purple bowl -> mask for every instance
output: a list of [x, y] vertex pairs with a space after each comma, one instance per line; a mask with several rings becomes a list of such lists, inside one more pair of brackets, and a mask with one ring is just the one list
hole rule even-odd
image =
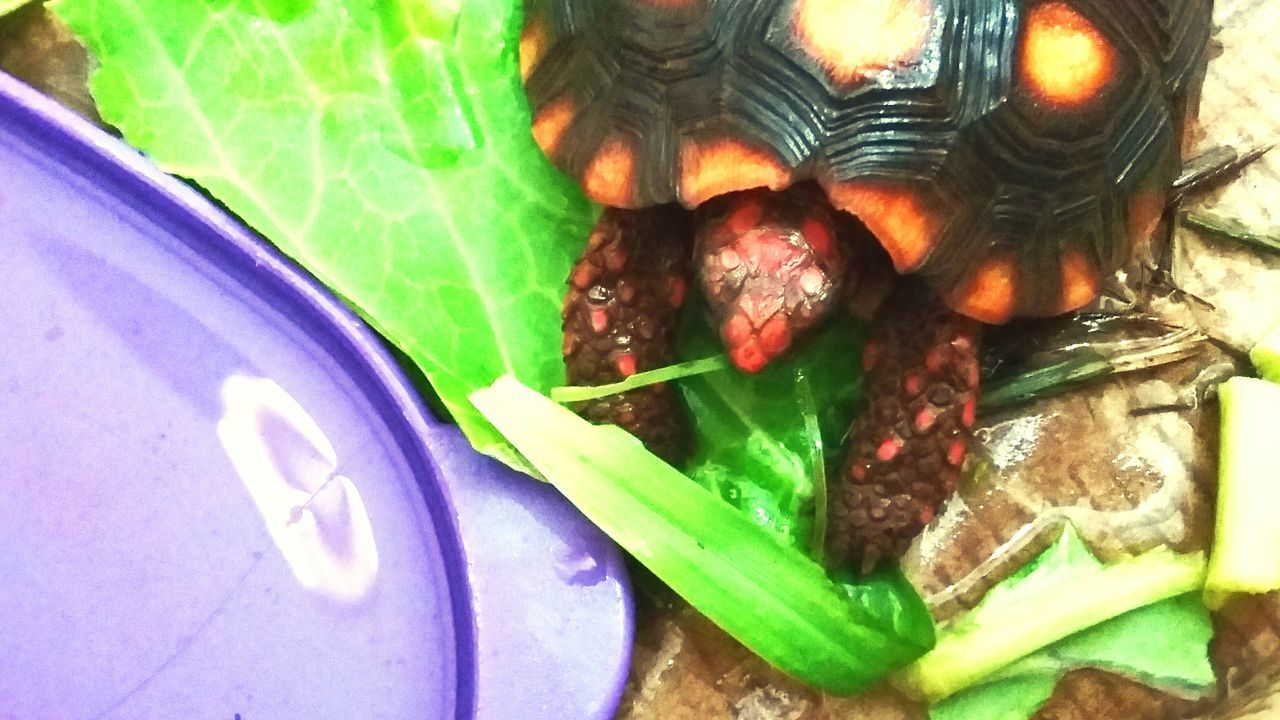
[[434, 422], [368, 328], [306, 275], [186, 186], [162, 174], [125, 146], [0, 73], [0, 575], [0, 718], [608, 718], [615, 710], [629, 660], [632, 614], [625, 569], [614, 546], [552, 490], [473, 452], [454, 428]]

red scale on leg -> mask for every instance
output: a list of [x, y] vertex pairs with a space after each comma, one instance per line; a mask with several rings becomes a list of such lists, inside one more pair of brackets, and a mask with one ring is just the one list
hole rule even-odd
[[932, 429], [938, 418], [939, 411], [931, 406], [927, 405], [916, 412], [913, 428], [917, 433], [926, 433]]
[[[963, 402], [961, 417], [961, 422], [964, 428], [968, 429], [972, 428], [976, 420], [976, 398], [970, 397]], [[977, 380], [975, 376], [970, 386], [977, 387]]]
[[687, 292], [687, 281], [682, 277], [676, 277], [671, 280], [668, 293], [669, 299], [669, 303], [672, 309], [678, 309], [683, 306]]
[[746, 372], [756, 372], [787, 350], [796, 339], [830, 313], [836, 306], [845, 274], [846, 254], [836, 241], [836, 220], [822, 193], [811, 187], [798, 187], [784, 192], [748, 191], [717, 198], [700, 209], [697, 249], [703, 287], [733, 363]]
[[597, 334], [604, 333], [608, 328], [608, 315], [607, 311], [601, 308], [592, 308], [589, 312], [590, 323], [593, 331]]
[[977, 322], [953, 313], [915, 281], [904, 278], [876, 317], [864, 354], [866, 407], [851, 427], [848, 454], [840, 485], [831, 490], [828, 545], [832, 561], [867, 572], [884, 559], [898, 556], [925, 525], [933, 520], [940, 506], [959, 483], [976, 406], [977, 386], [968, 369], [976, 366]]
[[778, 314], [770, 318], [759, 331], [760, 344], [765, 354], [772, 357], [780, 354], [789, 346], [791, 341], [789, 328], [786, 320], [782, 315]]
[[619, 375], [624, 379], [635, 375], [637, 371], [637, 363], [635, 355], [629, 352], [623, 352], [617, 354], [615, 361]]
[[898, 456], [903, 448], [903, 442], [900, 438], [894, 437], [890, 437], [881, 442], [877, 450], [876, 455], [877, 460], [883, 463], [889, 462]]

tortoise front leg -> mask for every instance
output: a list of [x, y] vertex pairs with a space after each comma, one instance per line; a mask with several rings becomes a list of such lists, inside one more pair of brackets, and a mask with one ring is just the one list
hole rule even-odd
[[[571, 271], [563, 307], [563, 354], [569, 384], [590, 386], [614, 383], [634, 374], [672, 364], [679, 312], [686, 295], [693, 230], [688, 213], [676, 205], [636, 210], [606, 209], [592, 232], [584, 252]], [[575, 411], [593, 423], [618, 425], [640, 438], [651, 451], [670, 462], [681, 460], [689, 450], [688, 420], [675, 388], [666, 383], [578, 403]]]
[[864, 408], [851, 427], [840, 485], [833, 488], [829, 509], [828, 550], [833, 563], [869, 572], [883, 559], [900, 556], [957, 487], [971, 437], [979, 388], [978, 344], [981, 324], [950, 310], [919, 281], [903, 278], [875, 316], [864, 354]]

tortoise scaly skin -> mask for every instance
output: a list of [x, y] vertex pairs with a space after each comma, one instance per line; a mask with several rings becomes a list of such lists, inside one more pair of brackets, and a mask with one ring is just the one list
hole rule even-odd
[[[1212, 0], [526, 0], [520, 59], [536, 141], [606, 212], [583, 261], [575, 268], [565, 309], [565, 349], [571, 382], [600, 383], [669, 362], [676, 312], [669, 288], [700, 282], [733, 362], [744, 371], [757, 371], [851, 298], [866, 310], [879, 295], [864, 245], [878, 245], [902, 281], [877, 314], [867, 352], [866, 408], [851, 430], [842, 483], [832, 494], [829, 546], [836, 561], [865, 569], [904, 550], [959, 481], [978, 395], [976, 361], [981, 324], [1071, 312], [1096, 299], [1102, 279], [1124, 264], [1150, 236], [1163, 210], [1202, 81]], [[682, 452], [675, 393], [659, 387], [612, 397], [579, 409], [593, 421], [620, 422], [670, 458]], [[626, 247], [620, 263], [606, 251]]]
[[[578, 385], [600, 385], [616, 382], [638, 372], [673, 364], [677, 313], [686, 299], [691, 227], [688, 215], [676, 205], [638, 211], [606, 209], [590, 236], [585, 251], [572, 270], [562, 312], [564, 336], [563, 353], [569, 382]], [[641, 439], [652, 451], [673, 462], [682, 459], [690, 447], [683, 412], [672, 387], [663, 383], [581, 404], [578, 411], [592, 422], [617, 424]]]

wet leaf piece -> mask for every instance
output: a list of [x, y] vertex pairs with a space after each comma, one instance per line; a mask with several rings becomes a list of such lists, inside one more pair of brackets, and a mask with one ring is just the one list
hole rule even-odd
[[[1070, 670], [1087, 667], [1109, 671], [1183, 697], [1200, 697], [1216, 685], [1207, 647], [1213, 631], [1209, 615], [1194, 592], [1203, 579], [1204, 561], [1199, 555], [1180, 556], [1161, 549], [1104, 567], [1069, 527], [1052, 547], [990, 592], [972, 613], [940, 635], [938, 647], [902, 674], [899, 681], [919, 694], [937, 701], [930, 709], [930, 720], [963, 720], [978, 717], [1000, 720], [1024, 720], [1049, 698], [1057, 681]], [[1020, 659], [1013, 646], [1052, 643]]]
[[933, 644], [933, 623], [923, 602], [909, 584], [896, 573], [880, 574], [859, 585], [839, 586], [818, 565], [756, 524], [743, 514], [643, 449], [639, 442], [617, 428], [590, 425], [565, 408], [507, 377], [471, 397], [482, 413], [511, 440], [530, 462], [586, 515], [700, 611], [774, 666], [812, 685], [834, 693], [855, 693], [923, 653]]
[[[843, 437], [857, 408], [861, 389], [861, 331], [853, 323], [838, 321], [820, 331], [792, 355], [754, 375], [731, 370], [698, 375], [679, 382], [693, 417], [695, 455], [683, 466], [686, 474], [747, 516], [797, 548], [810, 548], [814, 537], [818, 510], [818, 491], [827, 466], [836, 466], [843, 450]], [[713, 330], [691, 312], [680, 339], [681, 351], [691, 358], [703, 357], [722, 350]]]

